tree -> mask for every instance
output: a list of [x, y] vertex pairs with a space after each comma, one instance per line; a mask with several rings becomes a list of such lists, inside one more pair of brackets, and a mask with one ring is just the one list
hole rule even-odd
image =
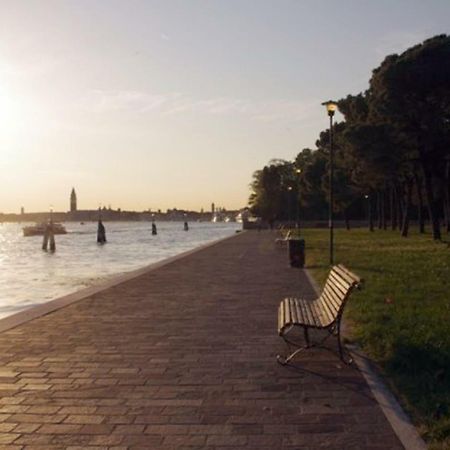
[[269, 222], [288, 218], [289, 195], [292, 195], [287, 191], [289, 186], [294, 187], [293, 163], [283, 160], [273, 160], [261, 170], [255, 171], [253, 175], [253, 181], [250, 186], [252, 190], [249, 201], [252, 213]]
[[439, 192], [442, 188], [443, 180], [440, 169], [445, 166], [445, 161], [448, 157], [450, 142], [450, 37], [441, 34], [409, 49], [400, 55], [389, 55], [373, 73], [370, 83], [370, 110], [373, 117], [380, 122], [393, 124], [399, 136], [404, 136], [410, 150], [411, 160], [416, 160], [421, 172], [426, 200], [434, 239], [441, 239], [439, 220], [440, 216], [439, 200]]

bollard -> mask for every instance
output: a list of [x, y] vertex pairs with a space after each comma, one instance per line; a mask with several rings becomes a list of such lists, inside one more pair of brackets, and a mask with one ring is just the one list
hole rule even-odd
[[51, 252], [55, 252], [56, 250], [56, 246], [52, 223], [53, 222], [51, 222], [46, 225], [44, 232], [43, 242], [42, 246], [42, 250], [47, 251], [48, 247]]
[[55, 252], [56, 250], [56, 246], [55, 239], [52, 226], [51, 228], [50, 226], [50, 235], [49, 239], [50, 243], [50, 252]]
[[99, 219], [98, 223], [97, 238], [97, 243], [102, 244], [106, 243], [107, 242], [106, 237], [106, 233], [104, 225], [103, 225], [101, 220]]
[[47, 251], [49, 239], [49, 235], [50, 233], [49, 229], [49, 225], [47, 224], [44, 231], [43, 241], [42, 246], [42, 250]]

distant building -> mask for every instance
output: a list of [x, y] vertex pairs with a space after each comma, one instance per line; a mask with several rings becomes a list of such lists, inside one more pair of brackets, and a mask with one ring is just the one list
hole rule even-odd
[[25, 211], [24, 207], [22, 205], [21, 210], [21, 215], [24, 215]]
[[211, 205], [211, 213], [214, 214], [215, 212], [215, 205], [213, 202]]
[[74, 187], [72, 189], [70, 197], [70, 211], [72, 212], [76, 212], [77, 210], [77, 198]]

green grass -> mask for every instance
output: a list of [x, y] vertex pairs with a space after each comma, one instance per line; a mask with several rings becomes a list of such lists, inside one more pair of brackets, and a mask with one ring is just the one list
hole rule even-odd
[[[432, 449], [450, 449], [450, 247], [448, 242], [433, 242], [430, 236], [414, 234], [407, 238], [401, 238], [398, 233], [387, 231], [370, 232], [362, 229], [349, 230], [335, 230], [335, 263], [342, 263], [365, 280], [363, 291], [355, 293], [348, 305], [346, 318], [351, 325], [351, 335], [378, 364], [391, 387], [407, 410]], [[326, 277], [328, 269], [328, 230], [306, 229], [301, 233], [306, 242], [306, 264], [316, 281], [322, 285]]]

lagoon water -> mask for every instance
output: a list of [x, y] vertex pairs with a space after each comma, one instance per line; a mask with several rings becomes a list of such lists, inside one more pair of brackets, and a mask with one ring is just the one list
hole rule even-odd
[[88, 222], [84, 225], [72, 223], [64, 224], [69, 234], [56, 236], [56, 252], [52, 254], [41, 250], [42, 236], [23, 237], [22, 227], [29, 224], [0, 224], [0, 318], [8, 316], [22, 310], [97, 283], [120, 273], [128, 272], [162, 260], [221, 238], [234, 234], [242, 225], [237, 223], [219, 223], [197, 222], [189, 223], [189, 231], [183, 231], [183, 222], [157, 222], [158, 236], [151, 236], [151, 222], [105, 222], [106, 233], [108, 244], [101, 246], [96, 243], [97, 223]]

